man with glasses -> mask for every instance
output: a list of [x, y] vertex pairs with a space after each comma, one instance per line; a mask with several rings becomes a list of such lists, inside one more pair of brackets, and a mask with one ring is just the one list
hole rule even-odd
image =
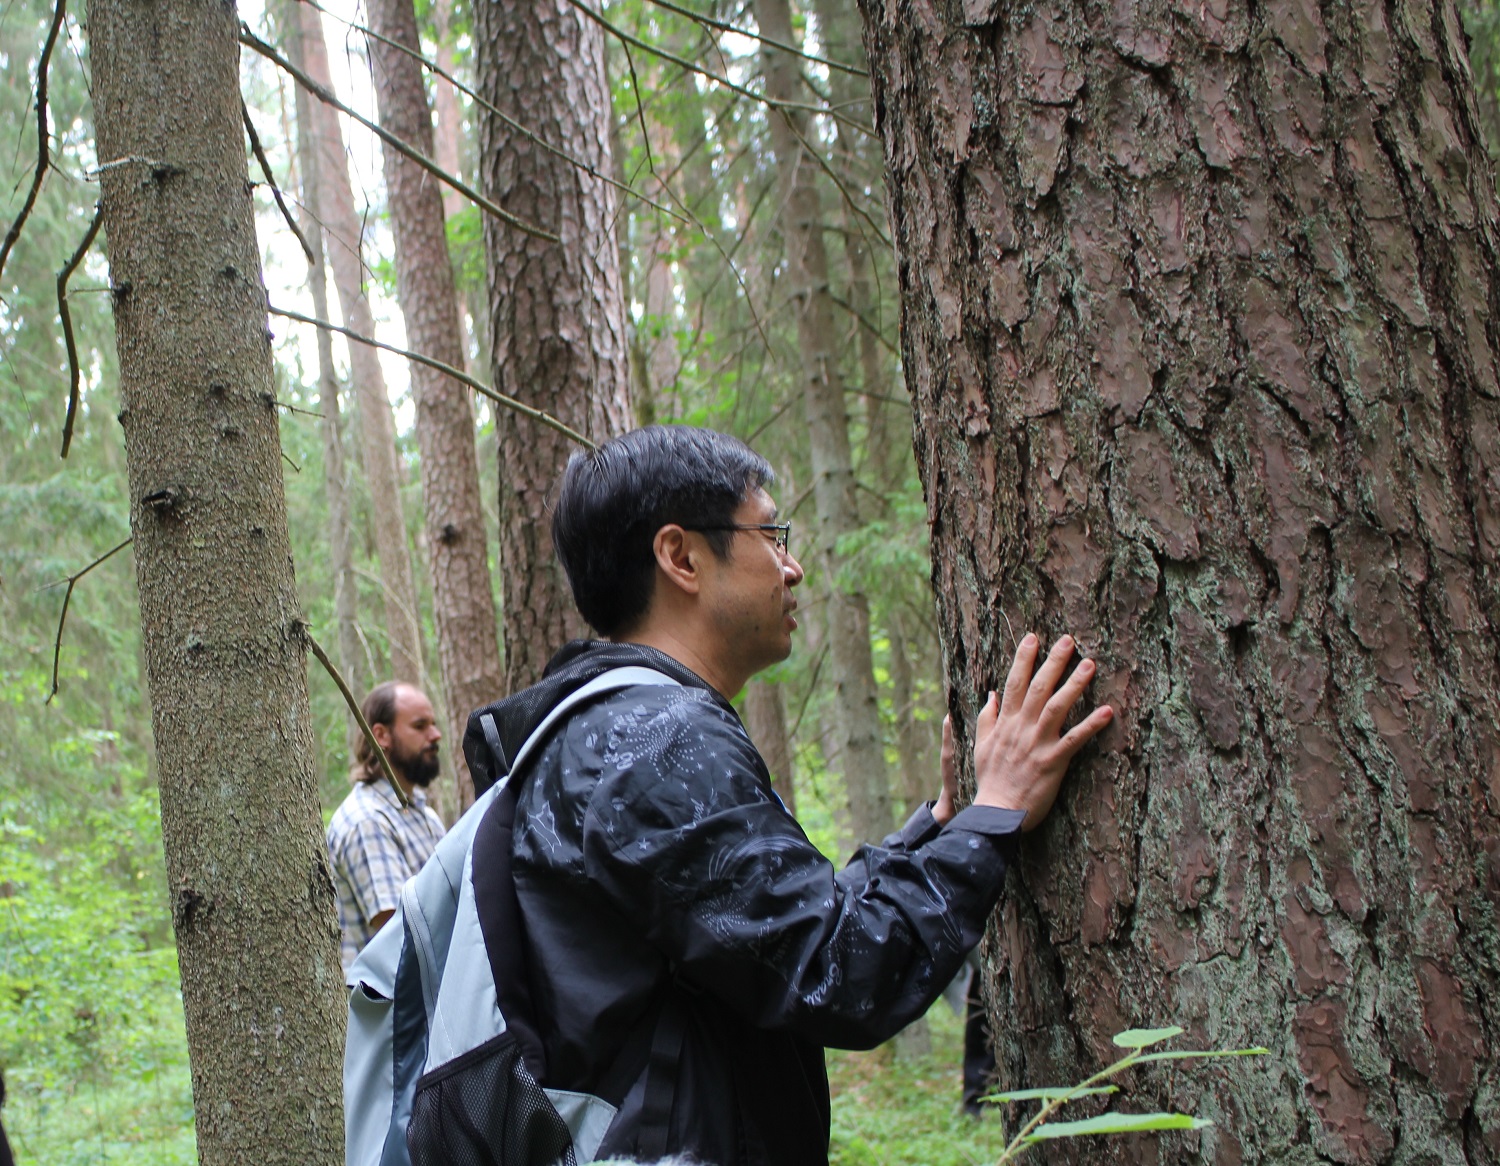
[[619, 689], [569, 713], [520, 773], [511, 858], [541, 1048], [527, 1059], [545, 1087], [601, 1096], [617, 1109], [598, 1155], [655, 1158], [668, 1153], [719, 1166], [826, 1164], [830, 1110], [823, 1048], [875, 1046], [923, 1013], [959, 969], [996, 904], [1014, 837], [1046, 816], [1070, 758], [1110, 720], [1105, 706], [1066, 732], [1064, 722], [1094, 671], [1087, 659], [1062, 681], [1073, 646], [1065, 637], [1040, 666], [1036, 637], [1022, 639], [1001, 700], [992, 693], [976, 728], [977, 804], [956, 813], [951, 765], [937, 799], [881, 845], [864, 847], [841, 873], [823, 858], [773, 793], [770, 778], [730, 701], [754, 673], [789, 656], [797, 627], [795, 590], [804, 578], [771, 495], [771, 466], [736, 439], [698, 428], [653, 426], [573, 457], [565, 472], [553, 519], [553, 538], [580, 612], [604, 640], [567, 646], [540, 685], [474, 714], [464, 743], [478, 787], [484, 787], [561, 697], [613, 667], [647, 667], [667, 681]]

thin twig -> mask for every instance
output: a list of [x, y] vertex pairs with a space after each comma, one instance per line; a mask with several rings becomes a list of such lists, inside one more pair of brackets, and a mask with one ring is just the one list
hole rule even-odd
[[330, 91], [281, 56], [273, 47], [256, 37], [246, 24], [242, 22], [239, 37], [242, 44], [274, 63], [320, 100], [354, 119], [398, 152], [499, 220], [526, 234], [555, 243], [562, 242], [556, 234], [529, 223], [506, 211], [461, 180], [445, 171], [408, 143], [359, 113], [341, 101]]
[[683, 16], [702, 26], [744, 37], [782, 50], [811, 62], [860, 77], [869, 77], [867, 71], [854, 66], [813, 55], [795, 47], [723, 21], [694, 12], [665, 0], [648, 0], [655, 6]]
[[687, 219], [624, 182], [602, 172], [589, 163], [548, 142], [534, 132], [512, 118], [438, 64], [411, 47], [333, 12], [314, 0], [299, 0], [317, 11], [330, 16], [350, 29], [410, 56], [435, 75], [442, 78], [508, 127], [544, 150], [600, 181], [679, 221], [702, 227], [695, 219]]
[[553, 416], [497, 391], [451, 365], [420, 353], [371, 338], [347, 328], [286, 309], [271, 306], [267, 309], [271, 314], [335, 332], [360, 343], [396, 354], [444, 373], [475, 390], [495, 402], [551, 428], [591, 450], [596, 448], [595, 443]]
[[826, 107], [805, 103], [779, 101], [740, 85], [695, 63], [671, 53], [631, 35], [591, 9], [584, 0], [567, 0], [568, 3], [617, 39], [694, 73], [751, 100], [779, 110], [794, 110], [829, 116], [840, 122], [871, 136], [875, 136], [873, 129], [840, 115]]
[[68, 300], [67, 285], [70, 278], [94, 242], [102, 223], [102, 202], [96, 206], [94, 216], [82, 242], [55, 278], [59, 313], [70, 369], [70, 388], [59, 457], [66, 460], [70, 449], [80, 398], [80, 385], [81, 375], [76, 342]]
[[310, 266], [315, 263], [313, 250], [294, 218], [275, 179], [269, 160], [263, 148], [246, 106], [242, 99], [242, 119], [252, 151], [261, 168], [267, 184], [277, 205], [281, 211], [284, 219], [301, 246]]
[[7, 259], [34, 207], [50, 163], [50, 138], [48, 124], [48, 87], [50, 58], [63, 23], [66, 9], [66, 0], [56, 0], [54, 15], [39, 58], [35, 104], [38, 130], [38, 160], [26, 200], [0, 246], [0, 273], [2, 273]]
[[326, 415], [318, 411], [310, 410], [287, 402], [279, 401], [275, 402], [278, 407], [284, 409], [293, 414], [298, 414], [318, 419], [324, 419]]
[[294, 473], [301, 474], [301, 467], [282, 449], [281, 456], [286, 462], [293, 469]]
[[827, 653], [828, 644], [826, 639], [819, 649], [807, 687], [792, 726], [788, 733], [788, 739], [795, 739], [808, 706], [812, 694], [816, 689], [817, 681]]
[[66, 578], [67, 587], [59, 618], [55, 640], [51, 690], [44, 703], [49, 704], [59, 690], [59, 672], [61, 643], [72, 594], [76, 585], [84, 576], [132, 543], [133, 537], [120, 543], [76, 573]]
[[385, 777], [402, 807], [410, 808], [413, 804], [398, 782], [386, 753], [374, 736], [372, 729], [360, 708], [357, 701], [344, 678], [312, 635], [310, 629], [303, 623], [302, 632], [310, 650], [334, 681], [362, 732], [367, 743], [371, 746], [380, 762]]

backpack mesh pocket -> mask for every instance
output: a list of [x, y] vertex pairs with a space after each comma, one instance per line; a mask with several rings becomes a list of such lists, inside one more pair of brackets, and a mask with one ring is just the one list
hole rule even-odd
[[544, 1091], [526, 1068], [513, 1034], [506, 1032], [420, 1078], [417, 1082], [407, 1134], [407, 1144], [413, 1166], [577, 1166], [569, 1129]]

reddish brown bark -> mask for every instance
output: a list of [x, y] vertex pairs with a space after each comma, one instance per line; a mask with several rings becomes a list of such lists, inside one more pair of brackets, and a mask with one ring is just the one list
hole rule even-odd
[[[1143, 1080], [1144, 1091], [1216, 1119], [1218, 1127], [1161, 1152], [1215, 1160], [1500, 1161], [1500, 927], [1500, 778], [1496, 742], [1500, 439], [1495, 206], [1457, 14], [1450, 4], [1184, 4], [1155, 0], [1078, 7], [864, 0], [900, 261], [905, 359], [933, 533], [934, 575], [957, 713], [969, 724], [1021, 629], [1071, 630], [1102, 663], [1094, 694], [1119, 708], [1118, 725], [1077, 769], [1050, 823], [1028, 847], [992, 946], [1001, 1065], [1008, 1084], [1067, 1081], [1109, 1054], [1109, 1034], [1136, 1021], [1184, 1023], [1195, 1041], [1269, 1044], [1273, 1055], [1257, 1065]], [[1148, 1141], [1090, 1147], [1099, 1159], [1155, 1158]]]
[[[481, 117], [480, 148], [483, 192], [514, 214], [559, 235], [560, 244], [524, 235], [490, 219], [484, 224], [494, 387], [551, 414], [598, 442], [629, 427], [627, 339], [614, 227], [615, 197], [605, 183], [513, 132], [491, 114]], [[609, 150], [611, 114], [600, 28], [563, 0], [496, 0], [475, 7], [477, 88], [489, 102], [551, 144], [606, 176], [614, 172]], [[500, 460], [499, 519], [507, 686], [514, 689], [535, 681], [555, 648], [583, 631], [551, 546], [549, 497], [574, 446], [558, 433], [501, 409], [495, 418]]]
[[746, 726], [771, 775], [773, 787], [790, 813], [796, 814], [791, 746], [786, 721], [783, 685], [757, 678], [751, 680], [745, 690], [744, 705]]
[[[502, 682], [493, 596], [479, 487], [473, 415], [466, 386], [439, 371], [414, 363], [411, 367], [438, 652], [461, 810], [473, 801], [473, 785], [459, 747], [470, 711], [500, 696]], [[398, 293], [412, 349], [462, 369], [464, 353], [457, 295], [447, 249], [442, 201], [437, 181], [419, 166], [387, 146], [383, 164], [395, 242]], [[434, 136], [420, 65], [414, 57], [372, 38], [371, 61], [382, 126], [430, 157]], [[416, 49], [419, 42], [412, 0], [373, 0], [369, 10], [373, 29], [388, 40]]]

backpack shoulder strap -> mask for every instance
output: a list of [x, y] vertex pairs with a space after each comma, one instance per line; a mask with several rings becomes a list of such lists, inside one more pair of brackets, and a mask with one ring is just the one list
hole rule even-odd
[[[679, 686], [679, 682], [652, 668], [624, 667], [608, 671], [573, 692], [550, 711], [518, 749], [493, 804], [478, 825], [473, 844], [474, 860], [472, 870], [476, 908], [500, 1008], [517, 1040], [528, 1069], [540, 1081], [546, 1073], [544, 1048], [537, 1029], [526, 956], [525, 930], [515, 886], [512, 863], [514, 822], [520, 784], [525, 780], [524, 766], [570, 712], [606, 693], [636, 686]], [[493, 726], [487, 725], [484, 730], [488, 738]]]

